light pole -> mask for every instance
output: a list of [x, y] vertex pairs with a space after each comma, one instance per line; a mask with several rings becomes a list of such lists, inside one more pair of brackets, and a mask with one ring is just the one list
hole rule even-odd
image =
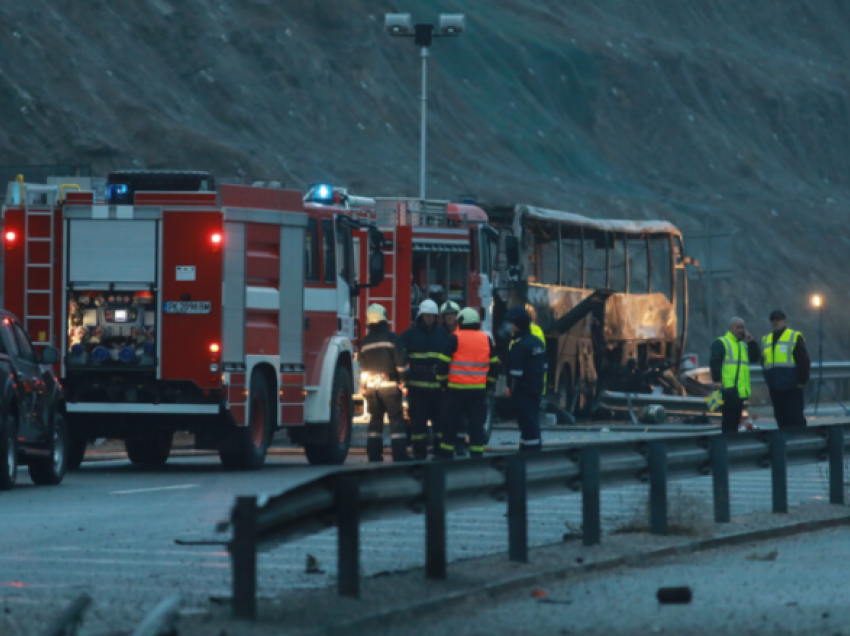
[[814, 294], [811, 298], [811, 304], [818, 313], [819, 326], [818, 333], [818, 350], [819, 368], [817, 384], [810, 395], [807, 404], [814, 398], [815, 402], [815, 409], [814, 414], [817, 415], [818, 410], [821, 387], [825, 388], [842, 408], [846, 416], [849, 411], [829, 386], [823, 381], [823, 313], [824, 299], [822, 295], [818, 294]]
[[429, 55], [429, 47], [433, 44], [433, 37], [454, 37], [460, 35], [465, 29], [465, 14], [440, 14], [438, 24], [420, 23], [414, 24], [412, 15], [408, 13], [399, 14], [398, 13], [385, 14], [385, 29], [390, 35], [398, 37], [414, 37], [414, 43], [421, 49], [422, 73], [420, 149], [420, 198], [424, 200], [426, 196], [427, 114], [427, 62]]

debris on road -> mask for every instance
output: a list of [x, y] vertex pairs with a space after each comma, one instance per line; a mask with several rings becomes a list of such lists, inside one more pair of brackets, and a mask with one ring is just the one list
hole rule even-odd
[[692, 599], [692, 591], [690, 587], [686, 586], [678, 586], [676, 587], [663, 587], [658, 589], [657, 594], [657, 599], [660, 604], [689, 604]]
[[754, 552], [746, 557], [747, 560], [756, 561], [763, 561], [770, 562], [775, 561], [778, 555], [777, 549], [762, 555]]

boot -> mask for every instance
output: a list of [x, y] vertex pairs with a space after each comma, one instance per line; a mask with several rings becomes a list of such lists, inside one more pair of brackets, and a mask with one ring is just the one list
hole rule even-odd
[[383, 439], [379, 437], [371, 437], [367, 439], [367, 454], [369, 462], [383, 462]]
[[412, 459], [408, 452], [406, 439], [393, 439], [391, 445], [393, 461], [395, 463], [412, 461]]

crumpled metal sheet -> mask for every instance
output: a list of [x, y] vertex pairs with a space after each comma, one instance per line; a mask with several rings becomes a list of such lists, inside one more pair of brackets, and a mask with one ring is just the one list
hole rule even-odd
[[681, 232], [672, 224], [666, 221], [655, 220], [643, 221], [595, 219], [572, 213], [535, 207], [526, 205], [516, 205], [514, 219], [514, 236], [521, 236], [521, 226], [524, 217], [544, 221], [548, 221], [610, 232], [617, 232], [638, 235], [645, 233], [665, 232], [677, 236], [681, 236]]
[[[613, 294], [606, 303], [604, 336], [607, 341], [636, 340], [675, 341], [677, 337], [677, 316], [674, 305], [663, 293], [638, 295]], [[528, 299], [537, 311], [537, 322], [544, 331], [552, 324], [592, 293], [592, 290], [583, 290], [530, 283], [528, 287]], [[591, 317], [589, 314], [580, 325], [573, 330], [573, 336], [591, 338]]]

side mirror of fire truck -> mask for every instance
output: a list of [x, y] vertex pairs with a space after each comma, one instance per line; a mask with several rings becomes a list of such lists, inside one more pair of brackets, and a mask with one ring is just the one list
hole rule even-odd
[[519, 266], [520, 259], [519, 252], [519, 239], [515, 236], [507, 236], [505, 240], [505, 246], [507, 263], [511, 267], [515, 267]]
[[385, 274], [384, 254], [381, 250], [371, 249], [369, 257], [369, 282], [370, 286], [377, 286], [384, 280]]

